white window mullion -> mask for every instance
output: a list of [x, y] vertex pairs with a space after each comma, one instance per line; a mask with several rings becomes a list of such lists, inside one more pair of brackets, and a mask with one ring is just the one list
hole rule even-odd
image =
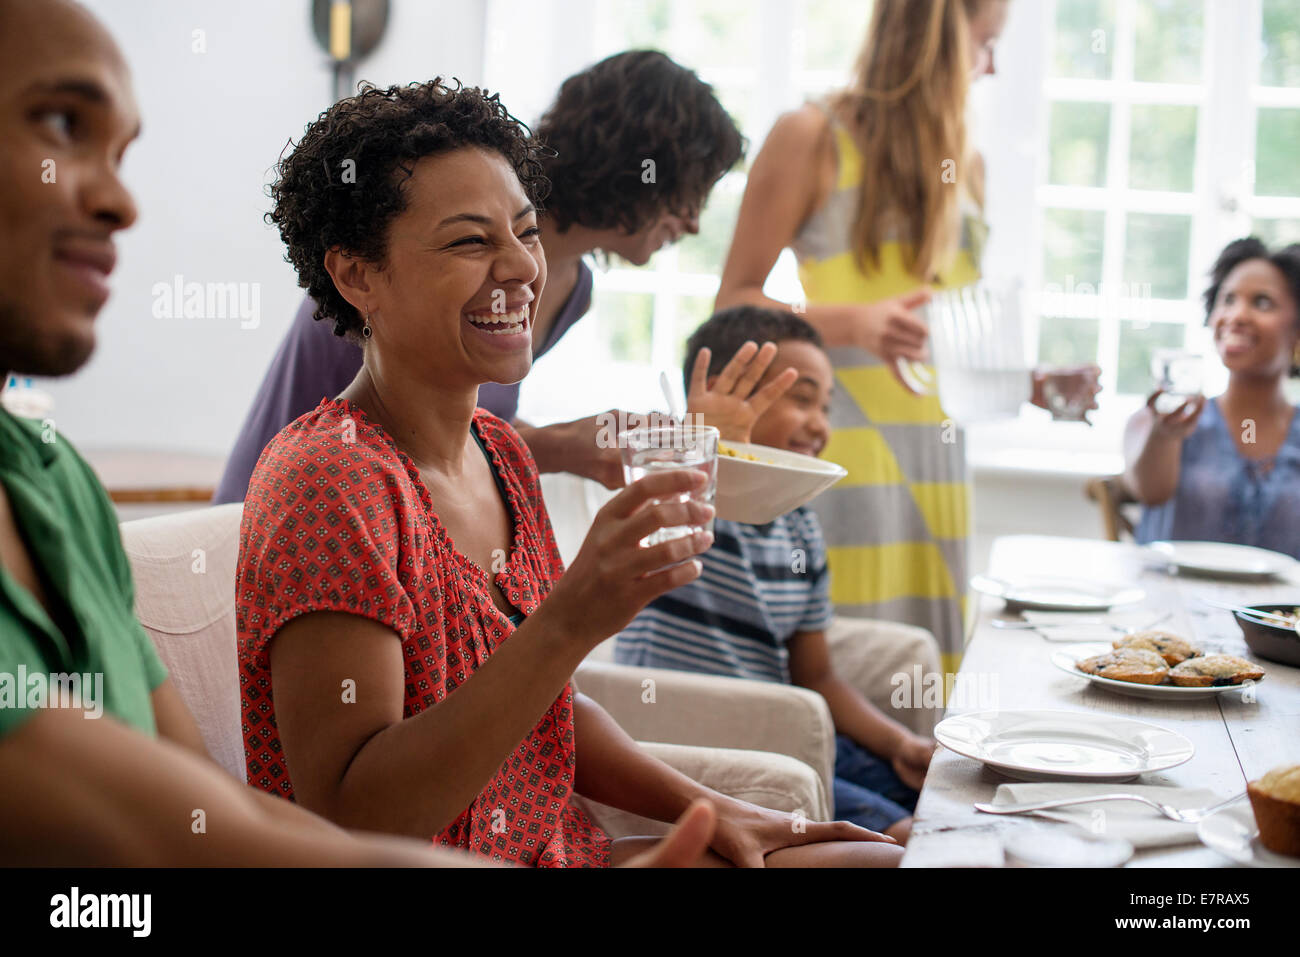
[[[1103, 289], [1120, 290], [1124, 275], [1126, 215], [1123, 199], [1127, 187], [1130, 152], [1131, 109], [1128, 96], [1123, 94], [1111, 102], [1107, 171], [1107, 187], [1109, 195], [1105, 219], [1102, 276]], [[1135, 43], [1134, 0], [1118, 0], [1115, 45], [1114, 79], [1124, 94], [1132, 81]], [[1099, 325], [1098, 357], [1103, 371], [1102, 385], [1108, 390], [1118, 390], [1119, 322], [1111, 310], [1105, 310]]]
[[1260, 0], [1209, 0], [1206, 18], [1206, 66], [1207, 102], [1198, 132], [1198, 220], [1194, 226], [1191, 262], [1193, 280], [1202, 277], [1226, 242], [1249, 232], [1254, 184], [1254, 158], [1256, 111], [1250, 106], [1252, 90], [1258, 79], [1259, 47], [1262, 29]]

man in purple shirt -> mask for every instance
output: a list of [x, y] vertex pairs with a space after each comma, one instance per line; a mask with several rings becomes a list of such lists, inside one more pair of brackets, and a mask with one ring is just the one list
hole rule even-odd
[[[554, 152], [545, 165], [553, 190], [539, 219], [550, 274], [533, 329], [534, 358], [544, 356], [591, 307], [592, 273], [583, 258], [598, 251], [643, 266], [658, 249], [698, 230], [699, 212], [716, 182], [743, 157], [745, 141], [707, 84], [659, 52], [634, 51], [617, 54], [566, 80], [535, 133]], [[265, 446], [282, 428], [349, 385], [363, 366], [364, 348], [312, 318], [317, 304], [309, 297], [301, 306], [262, 383], [229, 458], [213, 501], [220, 503], [242, 501], [255, 466]], [[517, 419], [519, 384], [488, 384], [480, 388], [478, 404], [514, 425], [530, 448], [541, 472], [571, 472], [616, 489], [623, 484], [619, 450], [597, 444], [601, 415], [537, 428]]]

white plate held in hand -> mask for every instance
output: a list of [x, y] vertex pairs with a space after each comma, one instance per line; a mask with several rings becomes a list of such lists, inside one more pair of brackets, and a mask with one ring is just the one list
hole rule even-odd
[[1048, 711], [993, 711], [960, 715], [943, 720], [935, 729], [935, 739], [952, 751], [981, 762], [1007, 776], [1026, 781], [1054, 780], [1129, 781], [1144, 773], [1163, 770], [1187, 762], [1194, 753], [1194, 747], [1185, 737], [1163, 728], [1130, 719], [1092, 713]]

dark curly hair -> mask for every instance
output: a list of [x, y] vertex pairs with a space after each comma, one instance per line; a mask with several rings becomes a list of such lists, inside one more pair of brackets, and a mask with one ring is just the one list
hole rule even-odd
[[528, 198], [540, 209], [550, 187], [540, 159], [544, 151], [525, 126], [513, 117], [495, 95], [459, 84], [447, 86], [440, 76], [428, 82], [382, 88], [363, 83], [357, 95], [338, 101], [308, 126], [296, 146], [278, 162], [270, 195], [275, 203], [266, 220], [276, 225], [288, 249], [286, 258], [297, 270], [300, 284], [318, 304], [314, 318], [333, 320], [335, 335], [357, 337], [363, 324], [358, 312], [338, 292], [324, 265], [325, 253], [336, 247], [370, 263], [383, 264], [386, 258], [388, 227], [408, 207], [404, 187], [419, 159], [470, 146], [496, 151], [510, 161]]
[[718, 375], [739, 349], [749, 340], [759, 344], [770, 342], [778, 344], [791, 340], [808, 342], [820, 348], [824, 348], [823, 340], [815, 328], [804, 319], [790, 312], [744, 304], [719, 311], [697, 328], [688, 339], [683, 369], [684, 379], [688, 392], [694, 364], [699, 353], [704, 347], [711, 350], [710, 364], [707, 371], [708, 376]]
[[[1279, 270], [1285, 278], [1297, 310], [1297, 323], [1300, 324], [1300, 244], [1294, 243], [1272, 252], [1259, 238], [1252, 236], [1230, 242], [1221, 252], [1209, 274], [1211, 282], [1203, 294], [1207, 325], [1213, 313], [1223, 284], [1231, 272], [1244, 262], [1257, 259], [1266, 261]], [[1300, 377], [1300, 366], [1293, 362], [1290, 373], [1291, 377]]]
[[[619, 228], [635, 233], [665, 210], [676, 213], [699, 207], [720, 178], [743, 158], [747, 143], [707, 83], [659, 51], [644, 50], [619, 53], [564, 81], [556, 100], [536, 126], [536, 135], [555, 154], [546, 159], [545, 173], [554, 185], [556, 198], [547, 212], [561, 233], [574, 224], [593, 229]], [[645, 160], [654, 160], [654, 183], [643, 182]]]

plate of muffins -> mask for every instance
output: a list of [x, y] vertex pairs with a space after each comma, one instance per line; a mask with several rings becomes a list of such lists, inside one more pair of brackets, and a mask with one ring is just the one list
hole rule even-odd
[[1151, 630], [1130, 634], [1112, 643], [1084, 643], [1063, 647], [1052, 655], [1052, 663], [1062, 670], [1117, 693], [1149, 699], [1200, 698], [1241, 690], [1260, 682], [1266, 676], [1262, 667], [1247, 659], [1225, 654], [1207, 654], [1196, 644], [1170, 632]]

